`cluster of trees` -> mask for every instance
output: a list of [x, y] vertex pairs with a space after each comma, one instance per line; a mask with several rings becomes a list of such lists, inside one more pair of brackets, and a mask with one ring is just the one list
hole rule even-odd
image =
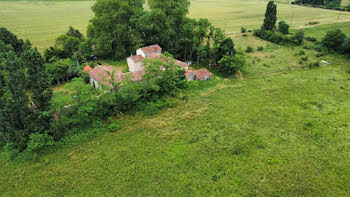
[[291, 4], [300, 4], [316, 6], [325, 6], [327, 8], [336, 8], [340, 7], [342, 0], [297, 0]]
[[277, 29], [277, 26], [276, 28], [277, 16], [277, 5], [273, 2], [275, 1], [269, 1], [266, 10], [264, 22], [261, 28], [262, 29], [256, 30], [254, 31], [254, 35], [262, 39], [278, 44], [303, 45], [302, 44], [304, 40], [304, 32], [300, 30], [294, 35], [290, 35], [289, 31], [290, 25], [289, 25], [284, 21], [280, 21]]
[[346, 36], [340, 29], [336, 29], [336, 30], [329, 31], [322, 40], [321, 43], [321, 45], [331, 52], [335, 52], [349, 55], [350, 57], [350, 36]]
[[80, 76], [81, 72], [80, 65], [85, 63], [89, 60], [92, 53], [91, 45], [87, 38], [84, 37], [82, 33], [72, 27], [69, 27], [68, 31], [64, 34], [60, 36], [56, 39], [55, 45], [50, 47], [44, 51], [45, 66], [48, 70], [49, 76], [53, 84], [58, 84], [64, 82], [69, 81], [75, 77]]
[[[6, 143], [7, 148], [17, 152], [21, 152], [25, 150], [32, 134], [36, 133], [46, 135], [50, 127], [50, 122], [51, 118], [50, 111], [50, 103], [52, 95], [52, 91], [50, 87], [50, 82], [45, 67], [45, 62], [36, 48], [32, 48], [29, 41], [24, 42], [16, 37], [15, 35], [3, 28], [1, 32], [7, 34], [3, 37], [0, 37], [0, 131], [1, 141]], [[27, 90], [30, 88], [31, 92], [31, 96], [29, 99]]]
[[[23, 42], [7, 30], [7, 36], [1, 37], [0, 44], [0, 144], [5, 144], [5, 149], [12, 158], [18, 155], [33, 155], [50, 146], [68, 135], [78, 133], [90, 128], [94, 125], [105, 125], [101, 123], [110, 116], [133, 110], [146, 110], [151, 113], [168, 103], [164, 102], [165, 96], [174, 96], [178, 91], [187, 87], [187, 82], [184, 75], [184, 71], [175, 66], [173, 58], [169, 55], [165, 58], [169, 61], [151, 60], [146, 61], [147, 68], [142, 82], [135, 82], [131, 80], [127, 80], [121, 84], [114, 81], [109, 82], [114, 85], [114, 91], [98, 90], [92, 88], [90, 84], [86, 84], [83, 78], [75, 78], [67, 86], [67, 91], [53, 94], [51, 87], [51, 81], [45, 60], [37, 50], [31, 46], [29, 41]], [[23, 43], [17, 54], [12, 44]], [[55, 62], [64, 61], [69, 61], [66, 59], [62, 59]], [[165, 68], [160, 71], [160, 67]]]
[[148, 0], [149, 9], [143, 9], [144, 0], [97, 0], [92, 9], [96, 15], [90, 21], [88, 28], [88, 38], [91, 42], [94, 53], [99, 57], [106, 58], [122, 59], [128, 56], [138, 48], [144, 46], [155, 44], [159, 44], [164, 50], [174, 54], [175, 58], [187, 60], [195, 60], [208, 63], [218, 61], [217, 53], [220, 45], [225, 39], [222, 29], [213, 26], [207, 19], [192, 19], [186, 16], [188, 12], [190, 0], [171, 0], [167, 1], [159, 0]]

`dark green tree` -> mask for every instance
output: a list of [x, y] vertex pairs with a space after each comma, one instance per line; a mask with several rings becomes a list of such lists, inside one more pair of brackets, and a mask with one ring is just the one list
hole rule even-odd
[[234, 44], [232, 39], [230, 38], [225, 39], [223, 42], [222, 42], [218, 48], [216, 56], [217, 60], [218, 61], [222, 59], [225, 55], [232, 56], [236, 54], [236, 52]]
[[265, 16], [264, 23], [262, 27], [263, 30], [274, 30], [275, 28], [276, 23], [277, 19], [277, 5], [273, 2], [275, 1], [269, 1], [268, 5], [267, 6]]
[[6, 59], [4, 63], [4, 70], [6, 73], [7, 78], [6, 82], [7, 90], [8, 90], [5, 96], [5, 99], [3, 95], [3, 101], [2, 114], [3, 118], [0, 129], [4, 129], [0, 133], [7, 139], [6, 143], [10, 143], [12, 148], [22, 152], [26, 147], [29, 137], [32, 132], [32, 116], [29, 107], [29, 100], [26, 93], [25, 67], [21, 59], [13, 52], [11, 51], [6, 54]]
[[23, 44], [24, 43], [22, 39], [18, 39], [17, 36], [12, 33], [5, 28], [4, 27], [0, 27], [0, 42], [1, 40], [4, 44], [8, 45], [8, 44], [12, 46], [15, 52], [18, 54], [22, 52], [22, 48]]
[[34, 115], [35, 115], [35, 130], [43, 132], [49, 129], [50, 122], [51, 118], [50, 111], [50, 103], [52, 95], [51, 82], [49, 79], [47, 71], [46, 72], [45, 62], [41, 55], [37, 50], [37, 48], [32, 48], [30, 43], [26, 42], [24, 46], [24, 50], [21, 57], [27, 69], [29, 77], [29, 86], [33, 93], [31, 97], [32, 98]]
[[285, 21], [281, 21], [279, 22], [278, 31], [281, 32], [283, 34], [288, 34], [289, 33], [289, 29], [290, 25], [288, 25]]
[[346, 38], [346, 35], [339, 29], [335, 29], [337, 30], [334, 30], [327, 32], [325, 36], [322, 41], [322, 45], [325, 46], [329, 50], [338, 51], [336, 52], [341, 52], [342, 50], [342, 46]]
[[70, 26], [66, 34], [67, 36], [71, 37], [75, 37], [79, 39], [83, 39], [84, 38], [82, 34], [79, 30], [75, 29], [71, 26]]
[[88, 28], [88, 37], [91, 41], [95, 52], [97, 56], [103, 57], [107, 57], [111, 58], [120, 59], [124, 58], [132, 53], [137, 45], [134, 30], [130, 26], [130, 19], [139, 12], [143, 11], [143, 7], [144, 0], [97, 0], [95, 4], [92, 8], [95, 15], [90, 21]]

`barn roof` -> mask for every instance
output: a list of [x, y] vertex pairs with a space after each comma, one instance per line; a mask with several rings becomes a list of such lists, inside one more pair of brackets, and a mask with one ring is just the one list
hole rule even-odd
[[162, 49], [158, 44], [154, 44], [156, 45], [153, 45], [141, 48], [139, 49], [141, 50], [146, 54], [150, 53], [154, 53], [158, 51], [161, 51]]
[[194, 71], [195, 75], [196, 75], [197, 79], [202, 80], [206, 80], [206, 78], [209, 78], [213, 76], [213, 74], [205, 68], [201, 68], [201, 69]]
[[110, 80], [113, 72], [114, 72], [114, 81], [117, 82], [122, 82], [130, 76], [130, 79], [136, 81], [141, 81], [144, 73], [144, 71], [133, 72], [125, 73], [121, 73], [117, 71], [114, 67], [108, 66], [96, 66], [90, 73], [90, 77], [103, 84], [110, 87], [111, 88], [113, 88], [112, 84], [109, 83]]
[[131, 56], [130, 58], [136, 63], [142, 61], [144, 59], [141, 55], [137, 55], [135, 56]]

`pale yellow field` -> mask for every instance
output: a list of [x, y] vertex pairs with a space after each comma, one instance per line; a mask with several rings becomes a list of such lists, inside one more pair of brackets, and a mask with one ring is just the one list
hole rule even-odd
[[[71, 25], [85, 33], [89, 20], [93, 15], [90, 8], [94, 2], [92, 1], [71, 1], [49, 2], [20, 2], [0, 1], [0, 26], [4, 26], [18, 35], [22, 38], [31, 40], [41, 51], [54, 43], [55, 38], [66, 31], [70, 25]], [[232, 35], [239, 32], [241, 27], [244, 26], [250, 29], [258, 28], [262, 23], [265, 11], [267, 1], [263, 0], [191, 0], [190, 16], [196, 18], [208, 18], [213, 24], [226, 30], [227, 35]], [[297, 28], [304, 27], [309, 21], [317, 21], [321, 24], [326, 24], [338, 22], [350, 21], [350, 12], [343, 12], [339, 15], [338, 11], [329, 10], [290, 5], [288, 0], [279, 0], [278, 9], [278, 20], [284, 20], [288, 23], [292, 23], [292, 27]]]

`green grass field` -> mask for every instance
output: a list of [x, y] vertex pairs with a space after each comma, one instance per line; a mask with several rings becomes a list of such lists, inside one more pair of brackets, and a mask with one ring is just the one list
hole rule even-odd
[[[146, 116], [139, 114], [120, 117], [121, 129], [113, 133], [107, 133], [79, 146], [63, 148], [53, 153], [47, 154], [34, 161], [21, 163], [7, 162], [0, 158], [0, 196], [350, 196], [350, 99], [350, 59], [339, 55], [328, 55], [316, 58], [317, 52], [299, 47], [287, 47], [269, 43], [256, 38], [249, 32], [246, 38], [239, 32], [242, 25], [251, 28], [260, 27], [266, 1], [193, 0], [190, 15], [194, 17], [207, 17], [216, 25], [224, 27], [225, 16], [227, 16], [226, 32], [232, 36], [236, 45], [244, 49], [251, 45], [256, 51], [247, 54], [248, 65], [244, 79], [220, 79], [206, 83], [205, 88], [189, 92], [189, 101], [180, 101], [176, 107], [164, 109], [156, 116]], [[293, 7], [296, 16], [305, 13], [305, 19], [295, 19], [294, 28], [305, 28], [306, 36], [313, 36], [319, 38], [328, 30], [340, 28], [350, 35], [350, 22], [329, 24], [336, 21], [338, 12], [302, 7]], [[286, 4], [280, 4], [279, 16], [287, 18], [291, 12]], [[63, 22], [54, 29], [50, 30], [52, 34], [62, 34], [69, 25]], [[307, 69], [308, 64], [325, 59], [330, 65], [323, 64], [317, 69]], [[47, 36], [47, 42], [40, 43], [41, 37], [32, 34], [36, 45], [43, 47], [52, 42]], [[24, 27], [18, 26], [9, 29], [22, 31], [21, 37], [28, 36]], [[61, 2], [46, 5], [55, 11], [55, 4], [59, 9], [63, 9]], [[310, 26], [305, 25], [310, 21], [319, 21], [322, 25]], [[64, 2], [68, 5], [77, 5], [74, 9], [79, 10], [79, 2]], [[75, 21], [83, 31], [84, 26], [81, 22], [84, 16]], [[105, 61], [111, 65], [120, 65], [124, 62]], [[350, 20], [349, 15], [343, 14], [340, 21]], [[66, 88], [62, 85], [55, 87], [55, 91]], [[0, 5], [0, 19], [5, 11]], [[263, 52], [256, 50], [258, 46], [264, 46]], [[301, 50], [305, 51], [305, 55], [295, 55]], [[58, 20], [57, 13], [49, 19]], [[25, 6], [27, 2], [23, 4], [15, 3], [10, 5]], [[301, 61], [302, 56], [307, 56], [308, 61]], [[244, 7], [249, 7], [252, 11], [244, 11]], [[92, 2], [80, 2], [86, 6]], [[193, 8], [202, 8], [201, 12]], [[40, 34], [39, 25], [36, 31]], [[69, 16], [64, 22], [70, 21]]]
[[[22, 38], [29, 39], [42, 51], [47, 47], [53, 44], [57, 37], [67, 31], [68, 27], [71, 25], [85, 33], [88, 22], [93, 15], [90, 8], [94, 2], [92, 1], [33, 1], [0, 1], [0, 26], [4, 26], [18, 35]], [[262, 22], [267, 1], [261, 0], [201, 0], [191, 0], [190, 16], [197, 18], [201, 17], [207, 18], [216, 25], [226, 30], [227, 34], [233, 36], [240, 31], [242, 26], [252, 29], [260, 27]], [[350, 21], [350, 12], [343, 12], [340, 17], [337, 11], [299, 6], [294, 6], [286, 4], [287, 1], [283, 0], [279, 2], [285, 2], [278, 5], [278, 20], [284, 20], [289, 23], [292, 23], [295, 28], [303, 27], [311, 21], [317, 21], [321, 24], [329, 24], [329, 23]]]

